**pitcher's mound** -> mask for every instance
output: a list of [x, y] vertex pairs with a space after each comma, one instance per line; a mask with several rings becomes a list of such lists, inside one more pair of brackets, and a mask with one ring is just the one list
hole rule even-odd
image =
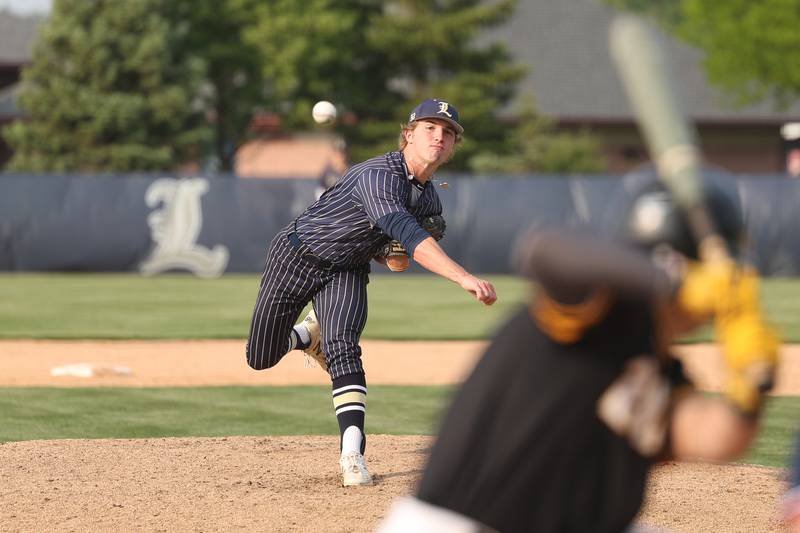
[[[412, 491], [432, 441], [431, 437], [368, 435], [367, 463], [375, 478], [374, 487], [341, 488], [338, 470], [338, 436], [280, 437], [178, 438], [163, 439], [27, 441], [0, 445], [0, 521], [8, 531], [164, 531], [373, 532], [394, 498]], [[777, 469], [744, 466], [666, 465], [657, 468], [641, 522], [651, 526], [667, 526], [674, 532], [782, 531], [775, 520], [775, 504], [782, 488]]]

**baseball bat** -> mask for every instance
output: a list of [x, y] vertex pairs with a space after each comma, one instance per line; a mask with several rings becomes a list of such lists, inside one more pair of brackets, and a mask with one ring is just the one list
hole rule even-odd
[[611, 25], [609, 37], [610, 52], [615, 63], [622, 83], [646, 142], [651, 158], [655, 164], [660, 178], [671, 192], [678, 206], [685, 211], [691, 230], [699, 243], [698, 254], [702, 260], [729, 260], [729, 254], [722, 238], [718, 235], [715, 224], [706, 206], [702, 185], [702, 157], [694, 128], [682, 110], [667, 56], [654, 30], [640, 17], [628, 14], [616, 17]]

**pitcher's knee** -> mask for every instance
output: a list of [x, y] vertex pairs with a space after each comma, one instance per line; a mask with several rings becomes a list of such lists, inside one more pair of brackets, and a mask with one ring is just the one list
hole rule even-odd
[[270, 351], [262, 349], [257, 349], [252, 343], [248, 343], [246, 351], [248, 365], [255, 370], [262, 370], [273, 367], [281, 359], [284, 354], [283, 353], [277, 354], [274, 350]]
[[254, 358], [248, 355], [248, 364], [252, 369], [257, 370], [262, 370], [267, 369], [272, 367], [276, 364], [267, 360], [262, 359]]

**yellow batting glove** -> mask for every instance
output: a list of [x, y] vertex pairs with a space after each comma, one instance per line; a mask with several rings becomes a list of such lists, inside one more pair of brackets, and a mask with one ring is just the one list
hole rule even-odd
[[715, 315], [719, 306], [719, 300], [728, 289], [734, 276], [734, 263], [727, 261], [719, 262], [690, 262], [678, 293], [677, 298], [681, 306], [692, 315], [699, 318], [705, 318]]
[[752, 267], [735, 263], [729, 260], [699, 263], [695, 262], [690, 263], [677, 295], [680, 305], [689, 313], [698, 317], [714, 317], [733, 316], [748, 312], [759, 313], [759, 282], [757, 274]]
[[722, 320], [718, 320], [716, 326], [716, 336], [721, 344], [727, 369], [724, 390], [726, 397], [745, 414], [756, 414], [761, 406], [763, 395], [772, 388], [776, 366], [778, 362], [778, 350], [780, 342], [777, 332], [770, 326], [764, 322], [760, 315], [752, 313], [747, 313], [736, 316], [729, 316]]
[[732, 270], [727, 285], [720, 287], [721, 292], [716, 301], [715, 313], [718, 323], [748, 314], [754, 314], [761, 318], [760, 301], [760, 289], [759, 278], [756, 272], [751, 266], [738, 266]]
[[725, 395], [745, 414], [755, 414], [759, 409], [763, 395], [771, 388], [778, 359], [779, 338], [776, 331], [764, 321], [760, 307], [758, 275], [753, 268], [726, 260], [691, 264], [677, 296], [681, 306], [692, 315], [700, 318], [714, 316], [716, 337], [724, 353], [727, 370]]

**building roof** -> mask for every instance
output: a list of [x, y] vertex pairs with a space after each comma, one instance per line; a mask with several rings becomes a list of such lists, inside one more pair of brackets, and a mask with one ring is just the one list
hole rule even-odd
[[[608, 50], [608, 29], [616, 11], [604, 5], [598, 0], [519, 0], [515, 14], [508, 23], [490, 33], [490, 37], [506, 42], [515, 60], [530, 69], [519, 87], [520, 97], [534, 96], [537, 107], [544, 114], [564, 119], [632, 120], [633, 116], [619, 81]], [[667, 52], [687, 114], [697, 121], [738, 122], [781, 122], [800, 115], [800, 104], [785, 112], [776, 111], [769, 102], [738, 109], [727, 104], [723, 93], [711, 87], [703, 71], [701, 52], [659, 32]]]
[[30, 60], [34, 40], [39, 24], [45, 19], [38, 16], [23, 17], [15, 15], [5, 10], [0, 10], [0, 64], [20, 65]]

